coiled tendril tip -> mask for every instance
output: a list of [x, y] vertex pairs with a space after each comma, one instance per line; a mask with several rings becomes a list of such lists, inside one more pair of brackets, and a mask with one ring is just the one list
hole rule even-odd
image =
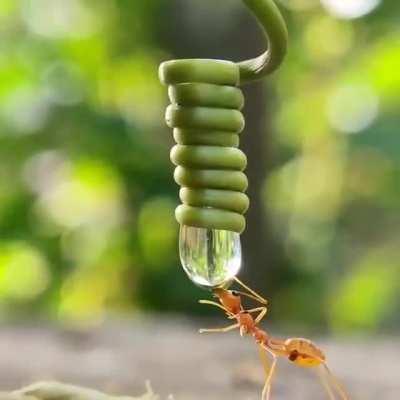
[[243, 131], [245, 123], [241, 110], [244, 104], [244, 97], [238, 86], [243, 83], [260, 78], [276, 69], [282, 61], [286, 51], [287, 31], [282, 16], [272, 0], [243, 0], [265, 29], [268, 42], [268, 50], [257, 58], [236, 63], [222, 60], [194, 59], [168, 61], [161, 64], [159, 74], [161, 82], [169, 86], [168, 92], [171, 103], [166, 112], [166, 121], [168, 126], [173, 128], [176, 144], [171, 151], [171, 160], [176, 166], [174, 177], [176, 182], [181, 186], [180, 197], [182, 204], [176, 209], [176, 218], [181, 225], [231, 231], [241, 233], [245, 227], [244, 215], [250, 202], [244, 192], [249, 184], [243, 172], [247, 163], [245, 154], [238, 148], [239, 134]]

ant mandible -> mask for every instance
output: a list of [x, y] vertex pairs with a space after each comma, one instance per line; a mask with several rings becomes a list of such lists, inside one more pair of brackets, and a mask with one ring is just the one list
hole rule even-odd
[[[266, 377], [265, 383], [263, 388], [261, 400], [269, 400], [270, 396], [273, 376], [275, 372], [278, 357], [285, 357], [299, 367], [323, 367], [318, 369], [320, 380], [330, 400], [336, 400], [335, 393], [339, 396], [341, 400], [350, 400], [342, 386], [329, 370], [324, 353], [314, 343], [307, 339], [301, 338], [289, 338], [285, 340], [274, 338], [258, 326], [261, 321], [267, 313], [267, 300], [243, 283], [237, 278], [233, 278], [245, 291], [235, 291], [222, 288], [217, 288], [213, 290], [213, 295], [220, 301], [200, 300], [200, 304], [206, 304], [215, 306], [223, 310], [229, 319], [237, 321], [235, 323], [224, 328], [208, 329], [201, 329], [199, 333], [208, 333], [227, 332], [238, 328], [241, 336], [248, 335], [252, 336], [258, 345], [263, 366], [265, 371]], [[262, 305], [251, 309], [244, 309], [241, 296], [247, 297], [256, 301]], [[272, 363], [270, 363], [267, 354], [272, 355]], [[254, 319], [253, 314], [258, 314]]]

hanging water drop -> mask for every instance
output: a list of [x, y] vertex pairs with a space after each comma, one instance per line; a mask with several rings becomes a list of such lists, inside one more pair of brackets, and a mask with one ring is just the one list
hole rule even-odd
[[235, 232], [224, 230], [193, 227], [182, 225], [180, 229], [180, 239], [179, 243], [181, 263], [185, 271], [191, 280], [196, 284], [204, 288], [213, 288], [223, 286], [230, 283], [240, 270], [241, 264], [241, 251], [240, 234]]

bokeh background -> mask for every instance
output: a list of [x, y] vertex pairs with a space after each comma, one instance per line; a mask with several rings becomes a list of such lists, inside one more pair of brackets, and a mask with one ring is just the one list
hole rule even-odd
[[[253, 56], [266, 46], [260, 31], [240, 1], [154, 0], [139, 1], [105, 0], [0, 0], [0, 316], [3, 320], [42, 319], [72, 324], [97, 324], [110, 314], [122, 319], [142, 314], [179, 313], [194, 315], [216, 313], [195, 303], [203, 293], [188, 281], [180, 266], [177, 251], [178, 227], [173, 214], [178, 201], [169, 156], [173, 136], [162, 120], [167, 100], [166, 88], [159, 83], [157, 69], [161, 61], [175, 58], [208, 57], [238, 60]], [[242, 239], [244, 255], [243, 278], [273, 301], [269, 319], [282, 327], [297, 326], [297, 333], [309, 330], [339, 334], [367, 334], [395, 332], [399, 328], [400, 252], [400, 2], [393, 0], [281, 0], [279, 4], [287, 21], [290, 34], [290, 51], [282, 68], [270, 78], [245, 88], [247, 128], [242, 137], [242, 147], [248, 155], [251, 205], [247, 229]]]

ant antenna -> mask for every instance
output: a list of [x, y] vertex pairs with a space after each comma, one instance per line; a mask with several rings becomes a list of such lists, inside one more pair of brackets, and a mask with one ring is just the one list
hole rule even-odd
[[323, 367], [327, 375], [329, 381], [340, 395], [343, 400], [349, 400], [349, 398], [346, 392], [338, 380], [332, 373], [326, 364], [327, 363], [322, 363]]
[[[265, 299], [253, 290], [246, 285], [236, 277], [234, 277], [234, 280], [251, 294], [252, 295], [250, 295], [246, 293], [241, 293], [248, 296], [258, 301], [262, 304], [266, 305], [268, 303], [266, 299]], [[255, 297], [252, 297], [253, 296]]]

